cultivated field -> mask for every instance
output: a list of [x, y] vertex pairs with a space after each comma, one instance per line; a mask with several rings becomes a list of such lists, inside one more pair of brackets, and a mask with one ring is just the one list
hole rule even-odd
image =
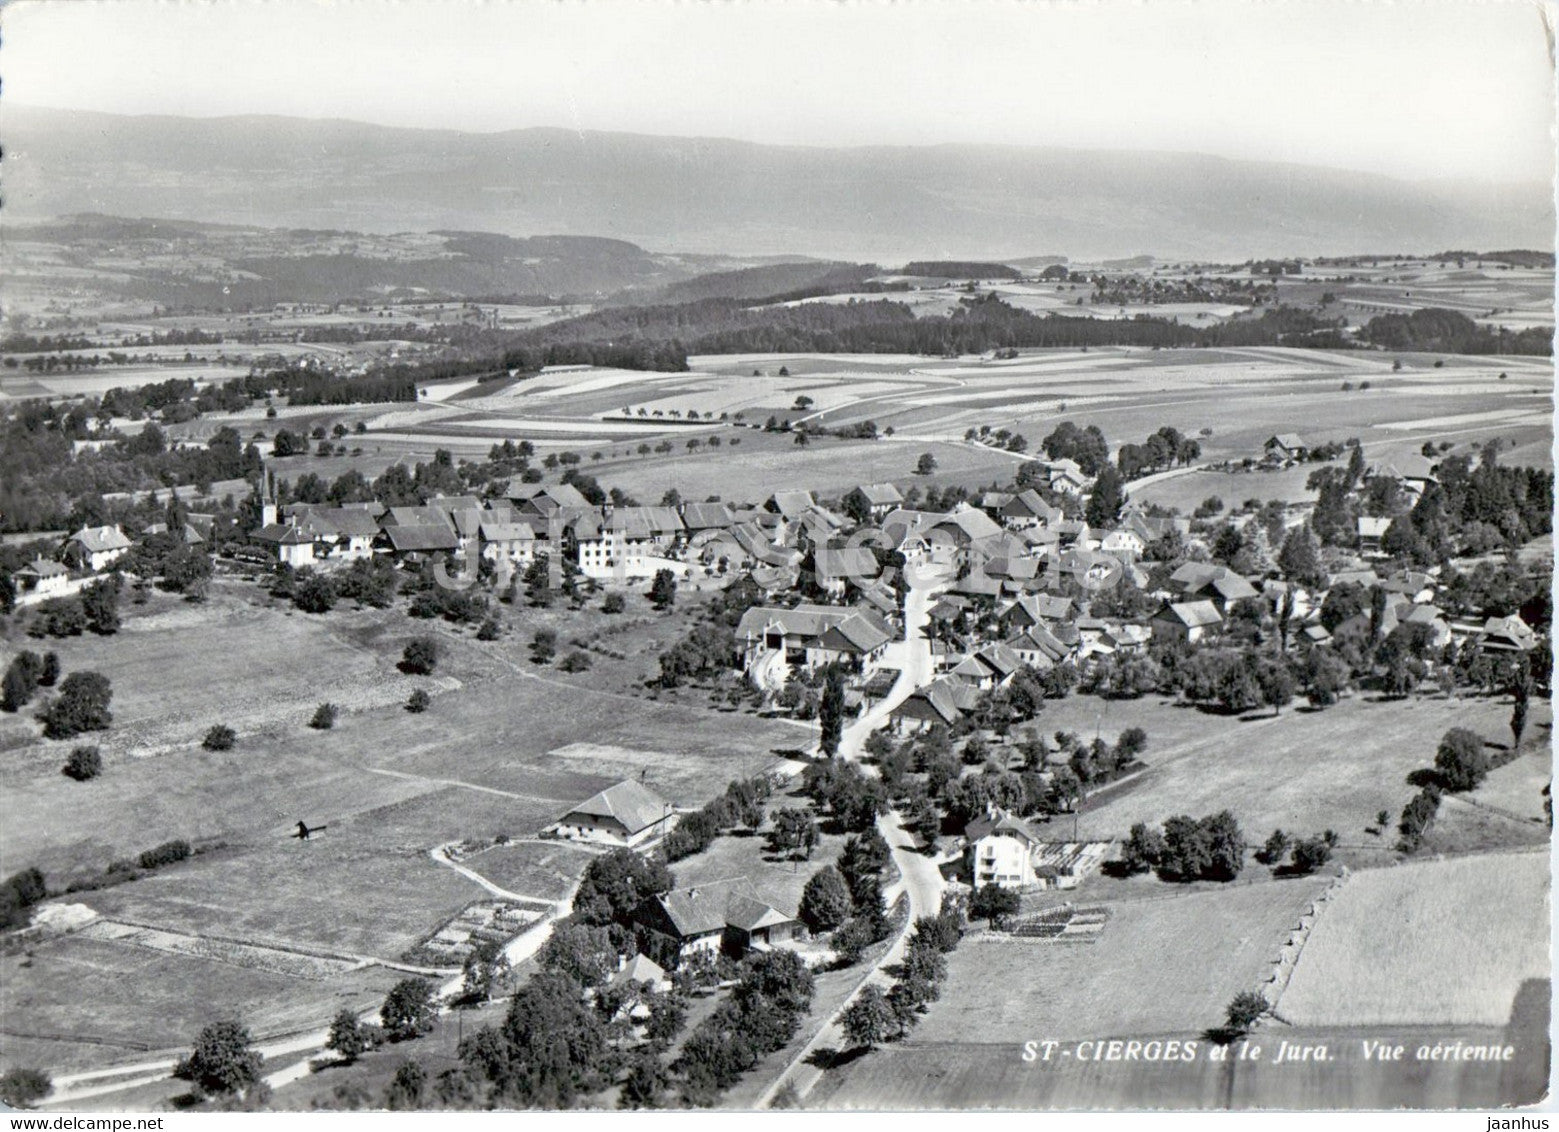
[[1358, 872], [1348, 879], [1317, 920], [1277, 1009], [1296, 1025], [1500, 1024], [1508, 1018], [1519, 986], [1527, 979], [1548, 977], [1549, 967], [1550, 876], [1547, 852], [1481, 855]]

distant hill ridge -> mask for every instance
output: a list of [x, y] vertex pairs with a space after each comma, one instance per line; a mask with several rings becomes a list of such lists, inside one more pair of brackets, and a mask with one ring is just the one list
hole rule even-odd
[[221, 118], [136, 117], [24, 107], [0, 102], [0, 132], [6, 148], [6, 210], [14, 220], [87, 212], [277, 227], [376, 232], [442, 231], [598, 236], [681, 253], [808, 256], [888, 264], [918, 258], [996, 260], [1033, 247], [1065, 248], [1074, 261], [1142, 256], [1243, 262], [1254, 257], [1349, 254], [1361, 248], [1546, 247], [1554, 227], [1549, 186], [1410, 183], [1365, 173], [1186, 154], [961, 145], [818, 148], [768, 146], [731, 140], [539, 129], [480, 134], [262, 116]]

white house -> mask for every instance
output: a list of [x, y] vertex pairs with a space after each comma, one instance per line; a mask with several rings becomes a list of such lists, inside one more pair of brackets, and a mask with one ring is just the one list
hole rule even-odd
[[67, 568], [60, 563], [40, 558], [36, 558], [13, 575], [17, 584], [16, 605], [25, 605], [37, 603], [70, 594], [74, 589]]
[[967, 863], [972, 887], [978, 888], [990, 885], [1016, 889], [1034, 885], [1037, 880], [1032, 856], [1041, 839], [1026, 822], [998, 808], [993, 808], [967, 826], [965, 831]]
[[118, 525], [79, 529], [66, 540], [63, 548], [67, 560], [77, 562], [82, 566], [94, 572], [100, 572], [127, 554], [133, 544]]

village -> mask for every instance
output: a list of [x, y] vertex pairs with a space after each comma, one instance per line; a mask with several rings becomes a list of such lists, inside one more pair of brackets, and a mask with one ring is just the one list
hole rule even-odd
[[[1547, 697], [1547, 617], [1485, 614], [1494, 585], [1522, 585], [1520, 559], [1454, 555], [1486, 508], [1524, 506], [1534, 528], [1549, 507], [1491, 449], [1446, 459], [1400, 453], [1371, 462], [1356, 439], [1273, 435], [1233, 467], [1246, 477], [1305, 473], [1314, 502], [1205, 500], [1193, 516], [1132, 499], [1132, 485], [1082, 431], [1063, 421], [1007, 483], [960, 490], [923, 486], [918, 474], [826, 492], [786, 488], [761, 499], [686, 501], [673, 490], [651, 507], [578, 471], [534, 468], [529, 445], [495, 445], [487, 461], [394, 467], [358, 501], [304, 502], [284, 454], [259, 459], [248, 498], [213, 510], [152, 498], [136, 513], [155, 520], [81, 527], [10, 575], [15, 616], [36, 637], [60, 636], [92, 608], [154, 582], [200, 605], [213, 585], [283, 602], [327, 622], [339, 601], [371, 609], [410, 594], [412, 614], [496, 638], [504, 604], [553, 610], [562, 630], [590, 601], [609, 616], [646, 601], [665, 617], [699, 617], [633, 693], [805, 727], [809, 738], [708, 802], [666, 787], [648, 765], [537, 823], [483, 840], [449, 827], [433, 858], [488, 889], [407, 950], [384, 1009], [340, 1016], [322, 1039], [347, 1065], [430, 1031], [441, 1002], [480, 1007], [514, 993], [519, 972], [570, 973], [598, 1009], [602, 1038], [628, 1058], [620, 1104], [658, 1104], [673, 1087], [692, 1103], [801, 1104], [810, 1092], [853, 1087], [802, 1059], [826, 1042], [902, 1043], [930, 1007], [959, 936], [1089, 943], [1106, 940], [1141, 884], [1229, 882], [1265, 831], [1238, 827], [1231, 813], [1127, 824], [1111, 802], [1151, 776], [1164, 739], [1156, 725], [1120, 727], [1116, 742], [1045, 724], [1065, 702], [1131, 705], [1167, 695], [1223, 728], [1305, 700], [1308, 711], [1381, 711], [1425, 695]], [[776, 979], [781, 954], [788, 986], [828, 988], [796, 1006], [774, 1041], [730, 1063], [688, 1052], [744, 1023], [686, 998], [741, 986], [755, 959]], [[1353, 830], [1276, 830], [1254, 856], [1274, 877], [1333, 876], [1380, 859], [1397, 818], [1382, 810], [1357, 849]], [[575, 854], [559, 889], [545, 897], [513, 892], [493, 863], [525, 840]], [[23, 932], [37, 942], [134, 928], [75, 902]], [[137, 1074], [104, 1086], [93, 1073], [61, 1075], [61, 1098], [78, 1103], [160, 1079]], [[1154, 437], [1155, 463], [1197, 474], [1188, 438], [1169, 428]], [[1404, 809], [1398, 853], [1412, 854], [1442, 797], [1434, 787], [1430, 811]], [[444, 645], [436, 633], [408, 644], [401, 671], [430, 673]], [[265, 1080], [282, 1097], [316, 1065], [291, 1054]], [[465, 1047], [444, 1052], [451, 1089], [475, 1088]], [[1295, 970], [1290, 957], [1274, 968], [1275, 988], [1243, 1025], [1270, 1011]], [[1494, 764], [1477, 753], [1459, 786], [1445, 766], [1446, 791], [1475, 787]], [[558, 630], [531, 639], [531, 663], [549, 664]], [[421, 1003], [399, 1032], [391, 1020], [397, 993]], [[457, 494], [406, 487], [455, 477], [473, 488]], [[440, 699], [417, 689], [407, 710], [438, 714]], [[350, 1081], [314, 1103], [353, 1105]], [[575, 650], [560, 671], [588, 671], [592, 656]]]

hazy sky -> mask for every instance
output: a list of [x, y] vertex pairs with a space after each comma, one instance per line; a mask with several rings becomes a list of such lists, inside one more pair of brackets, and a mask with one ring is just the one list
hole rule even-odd
[[826, 145], [968, 142], [1185, 150], [1364, 169], [1412, 178], [1548, 179], [1553, 163], [1554, 80], [1541, 4], [1515, 0], [1239, 0], [1025, 3], [984, 0], [722, 0], [518, 0], [514, 3], [397, 0], [16, 0], [0, 13], [4, 98], [23, 104], [146, 113], [205, 115], [268, 113], [486, 131], [539, 125]]

